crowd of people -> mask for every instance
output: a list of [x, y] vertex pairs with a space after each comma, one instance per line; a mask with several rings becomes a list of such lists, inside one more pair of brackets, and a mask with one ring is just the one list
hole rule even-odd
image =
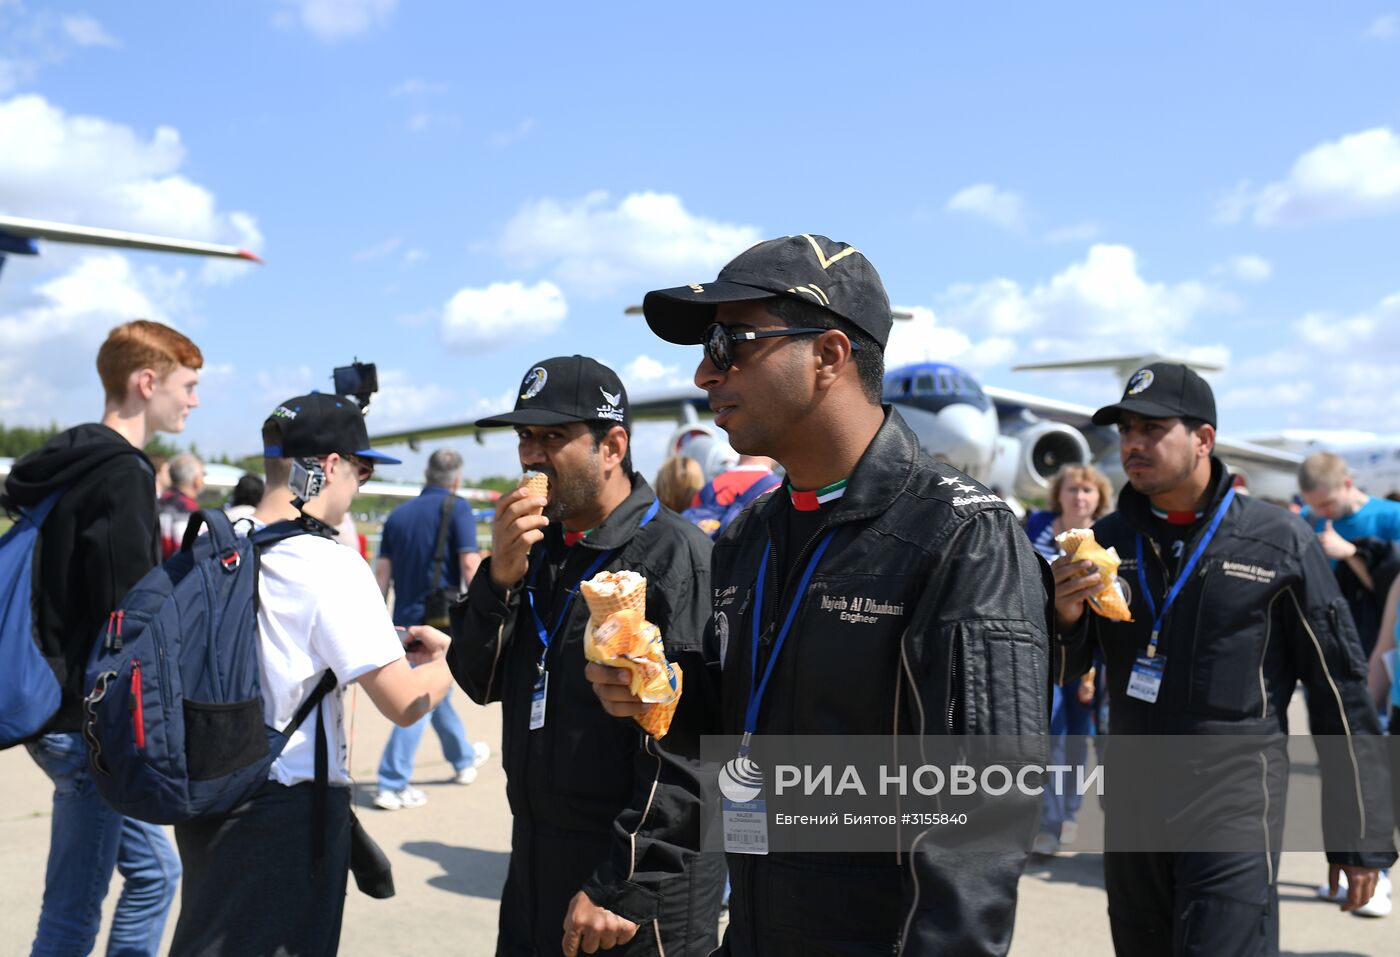
[[[1018, 839], [971, 852], [934, 827], [900, 831], [899, 847], [857, 854], [769, 848], [773, 826], [762, 806], [721, 792], [718, 766], [702, 753], [702, 738], [729, 734], [764, 794], [756, 741], [768, 735], [879, 735], [912, 759], [926, 735], [1007, 736], [1048, 764], [1086, 765], [1089, 735], [1207, 735], [1284, 733], [1294, 689], [1304, 687], [1313, 734], [1361, 740], [1400, 726], [1394, 664], [1400, 561], [1400, 507], [1364, 495], [1334, 456], [1310, 456], [1299, 474], [1303, 518], [1247, 496], [1215, 453], [1216, 407], [1211, 387], [1185, 365], [1145, 365], [1093, 422], [1116, 431], [1126, 484], [1117, 497], [1098, 468], [1071, 465], [1051, 481], [1045, 508], [1022, 521], [1000, 496], [928, 453], [881, 392], [891, 306], [877, 271], [857, 248], [805, 234], [758, 243], [710, 279], [647, 293], [642, 311], [660, 339], [703, 348], [695, 375], [739, 459], [709, 479], [692, 459], [668, 459], [653, 486], [633, 467], [629, 394], [616, 372], [589, 356], [548, 357], [525, 370], [514, 406], [476, 425], [515, 430], [520, 468], [549, 478], [546, 495], [526, 484], [498, 500], [488, 552], [479, 548], [471, 511], [457, 496], [463, 460], [446, 448], [429, 457], [422, 494], [390, 515], [374, 568], [335, 542], [356, 492], [390, 456], [370, 447], [361, 410], [350, 398], [315, 394], [285, 400], [262, 423], [265, 481], [229, 504], [245, 534], [293, 522], [297, 528], [259, 552], [256, 615], [265, 725], [289, 732], [264, 784], [233, 812], [178, 823], [174, 849], [159, 826], [116, 813], [97, 796], [83, 732], [84, 665], [100, 627], [144, 575], [181, 549], [204, 482], [202, 464], [185, 454], [168, 462], [170, 488], [157, 495], [157, 469], [140, 451], [156, 432], [178, 433], [196, 405], [201, 352], [185, 335], [142, 320], [114, 328], [96, 359], [106, 398], [101, 421], [69, 429], [13, 467], [4, 504], [22, 510], [62, 490], [46, 524], [34, 589], [38, 641], [64, 688], [57, 714], [25, 747], [55, 785], [50, 858], [33, 954], [90, 952], [113, 869], [124, 875], [109, 952], [155, 954], [179, 883], [174, 955], [335, 954], [353, 853], [363, 839], [352, 810], [343, 691], [356, 683], [396, 726], [381, 760], [374, 806], [390, 811], [424, 804], [410, 774], [424, 726], [433, 724], [458, 783], [470, 784], [491, 749], [469, 739], [448, 697], [454, 683], [480, 705], [499, 701], [512, 847], [500, 910], [496, 954], [592, 953], [700, 955], [1005, 954], [1011, 942], [1019, 880], [1031, 853], [1051, 856], [1077, 839], [1073, 794], [1006, 795], [995, 819]], [[1278, 850], [1111, 850], [1103, 856], [1109, 926], [1119, 954], [1278, 954]], [[1388, 914], [1393, 800], [1385, 764], [1321, 757], [1323, 809], [1372, 839], [1330, 848], [1324, 894], [1355, 915]], [[633, 720], [649, 713], [628, 672], [585, 659], [594, 628], [579, 585], [602, 572], [634, 572], [646, 581], [645, 614], [685, 681], [668, 733], [659, 740]], [[1097, 615], [1090, 600], [1107, 583], [1095, 565], [1063, 553], [1058, 537], [1087, 527], [1122, 559], [1118, 581], [1131, 621]], [[1105, 794], [1107, 825], [1173, 809], [1118, 803]], [[849, 598], [870, 614], [837, 614], [821, 594]], [[720, 829], [726, 855], [703, 852], [710, 825]]]

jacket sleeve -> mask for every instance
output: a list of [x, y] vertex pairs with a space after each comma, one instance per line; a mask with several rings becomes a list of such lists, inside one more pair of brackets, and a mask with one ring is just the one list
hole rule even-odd
[[[91, 607], [97, 611], [99, 617], [117, 606], [129, 590], [159, 562], [159, 530], [155, 505], [154, 478], [136, 456], [122, 456], [122, 467], [114, 468], [102, 484], [105, 495], [100, 516], [95, 517], [82, 532], [84, 543], [83, 560], [92, 590]], [[151, 503], [148, 507], [138, 507], [141, 502]], [[90, 641], [95, 635], [83, 636]]]
[[[987, 509], [962, 520], [935, 549], [945, 557], [931, 574], [903, 642], [905, 678], [920, 717], [914, 728], [923, 733], [996, 737], [966, 739], [958, 745], [981, 757], [969, 763], [1044, 764], [1048, 753], [1050, 604], [1045, 564], [1040, 561], [1008, 509]], [[1018, 884], [1038, 822], [1039, 799], [1012, 788], [1005, 796], [976, 800], [951, 810], [967, 812], [969, 828], [929, 828], [904, 837], [908, 852], [903, 887], [906, 918], [902, 955], [1003, 955], [1009, 947], [1016, 906]]]
[[448, 651], [448, 664], [456, 682], [476, 703], [482, 705], [501, 700], [502, 672], [507, 651], [515, 630], [520, 601], [518, 592], [511, 590], [500, 593], [491, 581], [490, 570], [491, 558], [487, 558], [481, 565], [470, 586], [466, 597], [455, 604], [450, 611], [452, 642]]
[[1310, 724], [1318, 752], [1322, 787], [1323, 833], [1330, 863], [1387, 868], [1397, 859], [1391, 841], [1392, 817], [1386, 753], [1375, 710], [1366, 689], [1366, 666], [1352, 618], [1320, 546], [1312, 535], [1300, 536], [1301, 577], [1289, 590], [1286, 632], [1296, 672], [1306, 686]]
[[[678, 753], [669, 747], [677, 730], [674, 724], [661, 742], [638, 729], [632, 795], [613, 825], [610, 853], [582, 888], [593, 902], [639, 924], [655, 920], [662, 900], [691, 898], [695, 894], [711, 894], [716, 914], [723, 880], [719, 854], [699, 854], [706, 814], [713, 814], [717, 804], [717, 766]], [[691, 676], [704, 674], [703, 638], [710, 618], [710, 578], [705, 555], [694, 549], [675, 554], [657, 588], [649, 583], [648, 617], [662, 632], [668, 660], [680, 664], [683, 673], [682, 696], [677, 718], [688, 699], [698, 705], [703, 682], [692, 685]]]

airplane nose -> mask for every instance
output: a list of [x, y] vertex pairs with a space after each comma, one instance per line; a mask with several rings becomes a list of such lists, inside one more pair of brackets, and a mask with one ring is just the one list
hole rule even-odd
[[968, 403], [951, 403], [935, 413], [920, 409], [901, 406], [900, 413], [918, 436], [922, 447], [929, 454], [980, 480], [985, 480], [990, 471], [999, 429], [994, 411], [979, 409]]

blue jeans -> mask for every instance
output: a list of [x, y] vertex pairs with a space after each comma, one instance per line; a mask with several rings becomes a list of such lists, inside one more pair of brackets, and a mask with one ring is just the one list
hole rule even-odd
[[104, 804], [96, 790], [80, 732], [55, 732], [26, 744], [27, 750], [55, 785], [50, 846], [39, 926], [31, 954], [35, 957], [90, 954], [100, 928], [102, 904], [115, 866], [125, 879], [110, 932], [107, 954], [134, 957], [156, 954], [181, 874], [180, 859], [161, 827], [124, 817]]
[[408, 727], [395, 726], [386, 745], [378, 771], [378, 786], [381, 791], [400, 791], [410, 783], [415, 755], [426, 727], [430, 721], [439, 738], [445, 758], [459, 771], [474, 764], [475, 753], [460, 718], [451, 704], [451, 692], [449, 688], [449, 693], [430, 713]]
[[1050, 765], [1068, 765], [1077, 769], [1061, 777], [1063, 793], [1055, 793], [1054, 778], [1047, 779], [1043, 798], [1040, 831], [1059, 839], [1062, 823], [1074, 820], [1083, 801], [1075, 786], [1081, 768], [1088, 763], [1088, 736], [1093, 734], [1093, 705], [1080, 705], [1077, 696], [1079, 682], [1077, 678], [1066, 686], [1054, 686], [1050, 730]]

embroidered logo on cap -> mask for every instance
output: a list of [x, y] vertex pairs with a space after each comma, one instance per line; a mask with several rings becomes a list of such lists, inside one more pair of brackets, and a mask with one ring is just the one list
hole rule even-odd
[[548, 378], [547, 371], [542, 367], [537, 366], [530, 371], [522, 382], [521, 400], [526, 400], [532, 398], [540, 393], [545, 386]]
[[1149, 388], [1153, 383], [1155, 376], [1153, 371], [1149, 369], [1139, 369], [1129, 380], [1127, 386], [1126, 395], [1133, 395], [1138, 394]]

